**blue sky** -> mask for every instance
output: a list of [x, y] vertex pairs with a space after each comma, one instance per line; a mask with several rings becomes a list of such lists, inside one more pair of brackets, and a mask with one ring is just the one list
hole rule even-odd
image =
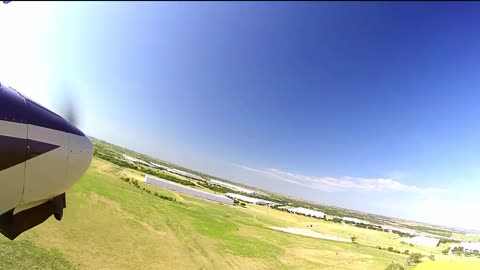
[[480, 90], [480, 36], [479, 3], [315, 3], [205, 3], [162, 3], [158, 2], [120, 3], [24, 3], [15, 2], [0, 6], [1, 37], [0, 80], [59, 112], [61, 96], [67, 92], [76, 99], [81, 112], [80, 127], [90, 135], [170, 161], [243, 183], [315, 201], [381, 214], [429, 222], [480, 229], [480, 217], [471, 216], [470, 204], [478, 204], [480, 192]]

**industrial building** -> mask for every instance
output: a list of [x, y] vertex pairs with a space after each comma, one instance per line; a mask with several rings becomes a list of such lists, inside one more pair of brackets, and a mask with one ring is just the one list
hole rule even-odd
[[205, 179], [197, 175], [190, 173], [179, 170], [178, 169], [168, 168], [167, 171], [186, 177], [191, 178], [196, 180], [205, 181], [206, 181]]
[[165, 166], [156, 163], [150, 162], [148, 163], [131, 157], [124, 155], [125, 158], [131, 161], [141, 163], [151, 167], [156, 168], [161, 170], [165, 170], [172, 173], [186, 177], [190, 178], [195, 180], [206, 181], [205, 179], [197, 175], [183, 171]]
[[294, 208], [287, 208], [286, 210], [289, 212], [302, 215], [309, 216], [317, 218], [321, 218], [321, 219], [325, 218], [325, 213], [318, 211], [305, 208], [301, 207], [298, 207]]
[[171, 169], [169, 167], [161, 165], [156, 163], [150, 162], [150, 164], [154, 167], [158, 169], [165, 170]]
[[254, 191], [238, 186], [228, 183], [223, 182], [218, 180], [212, 179], [209, 182], [213, 184], [228, 188], [236, 191], [248, 194], [252, 194], [255, 193]]
[[139, 159], [129, 156], [125, 154], [123, 154], [123, 157], [127, 160], [132, 162], [141, 164], [147, 166], [151, 167], [153, 166], [149, 163]]
[[160, 178], [148, 175], [145, 175], [145, 183], [153, 185], [163, 188], [192, 196], [208, 200], [220, 203], [229, 205], [233, 205], [233, 200], [225, 196], [212, 193], [200, 190], [186, 186]]
[[439, 239], [435, 238], [428, 237], [424, 236], [416, 236], [412, 238], [400, 238], [400, 240], [406, 242], [406, 243], [410, 243], [416, 245], [424, 246], [429, 247], [437, 247], [439, 243]]
[[227, 193], [224, 195], [230, 198], [245, 202], [251, 203], [259, 205], [263, 205], [272, 206], [277, 205], [277, 203], [261, 199], [250, 197], [238, 194], [232, 193]]
[[[165, 170], [173, 172], [178, 174], [180, 173], [175, 172], [174, 169], [172, 169], [166, 166], [161, 165], [156, 163], [143, 161], [143, 160], [135, 158], [125, 154], [122, 154], [124, 158], [128, 161], [135, 163], [140, 164], [154, 168], [162, 170]], [[179, 172], [181, 172], [180, 170]], [[187, 174], [186, 172], [185, 174]]]

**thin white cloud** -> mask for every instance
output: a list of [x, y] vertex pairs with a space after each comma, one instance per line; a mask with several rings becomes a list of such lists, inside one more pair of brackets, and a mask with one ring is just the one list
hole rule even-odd
[[410, 175], [408, 173], [401, 171], [392, 171], [387, 173], [386, 172], [385, 177], [388, 178], [399, 180], [402, 180], [408, 178]]
[[326, 192], [362, 191], [367, 192], [397, 191], [398, 192], [412, 192], [422, 194], [429, 194], [443, 192], [443, 189], [433, 188], [423, 188], [412, 185], [403, 184], [390, 178], [369, 178], [351, 177], [347, 176], [343, 177], [326, 177], [308, 176], [287, 172], [272, 168], [262, 169], [257, 169], [241, 165], [236, 165], [237, 167], [254, 172], [263, 174], [269, 176], [278, 180], [295, 184], [310, 188], [312, 188]]
[[259, 173], [263, 173], [264, 171], [256, 169], [241, 165], [237, 164], [232, 164], [235, 166], [241, 168], [245, 170], [251, 171]]

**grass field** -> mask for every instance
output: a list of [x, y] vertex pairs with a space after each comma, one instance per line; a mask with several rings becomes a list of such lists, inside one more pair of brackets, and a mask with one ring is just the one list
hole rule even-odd
[[[95, 158], [89, 170], [75, 186], [67, 192], [67, 208], [61, 223], [51, 218], [43, 224], [23, 234], [13, 242], [0, 236], [0, 269], [249, 269], [334, 269], [383, 270], [391, 262], [405, 263], [407, 256], [376, 249], [376, 245], [421, 252], [425, 254], [440, 252], [424, 248], [407, 246], [396, 241], [397, 235], [328, 222], [291, 214], [265, 207], [248, 204], [246, 208], [222, 205], [146, 185], [141, 182], [141, 186], [164, 195], [176, 198], [177, 203], [160, 199], [120, 180], [120, 176], [126, 174], [136, 179], [142, 178], [139, 172], [128, 170]], [[305, 228], [311, 224], [313, 230], [343, 237], [358, 236], [358, 244], [318, 239], [284, 233], [273, 230], [269, 226]], [[415, 269], [442, 269], [431, 268], [446, 262], [426, 262]]]

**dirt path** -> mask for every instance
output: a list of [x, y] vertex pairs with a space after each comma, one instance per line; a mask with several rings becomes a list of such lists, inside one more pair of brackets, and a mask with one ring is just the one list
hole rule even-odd
[[269, 227], [272, 229], [288, 233], [300, 235], [310, 237], [329, 240], [337, 241], [342, 242], [351, 242], [351, 240], [333, 235], [326, 234], [317, 232], [309, 229], [305, 229], [288, 227]]

